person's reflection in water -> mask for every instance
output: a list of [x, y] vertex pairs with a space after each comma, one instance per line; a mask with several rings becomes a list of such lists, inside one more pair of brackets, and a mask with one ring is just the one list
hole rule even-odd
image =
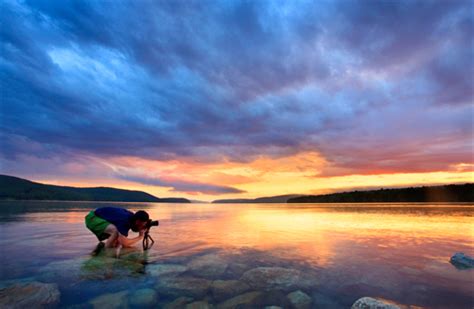
[[120, 259], [116, 259], [114, 249], [106, 249], [100, 252], [95, 256], [93, 256], [82, 263], [81, 268], [81, 279], [92, 280], [107, 280], [133, 276], [139, 276], [145, 274], [145, 265], [147, 264], [148, 252], [135, 248], [122, 248]]

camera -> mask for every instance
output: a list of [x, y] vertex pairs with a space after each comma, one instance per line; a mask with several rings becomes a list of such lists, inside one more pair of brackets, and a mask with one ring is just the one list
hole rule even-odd
[[153, 226], [157, 226], [159, 225], [159, 221], [157, 220], [153, 220], [149, 219], [146, 224], [145, 229], [146, 229], [143, 240], [143, 249], [146, 250], [150, 249], [153, 245], [154, 244], [154, 240], [152, 238], [149, 234], [150, 228]]
[[159, 225], [159, 221], [157, 220], [153, 220], [149, 219], [147, 222], [146, 227], [148, 229], [152, 227], [153, 226], [157, 226]]

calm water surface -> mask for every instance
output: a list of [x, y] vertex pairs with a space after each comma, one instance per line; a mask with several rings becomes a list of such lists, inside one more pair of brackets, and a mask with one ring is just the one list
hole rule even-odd
[[[204, 300], [216, 306], [235, 296], [252, 291], [260, 292], [259, 306], [285, 304], [285, 294], [300, 289], [312, 298], [314, 308], [349, 308], [354, 301], [363, 296], [379, 297], [402, 304], [428, 308], [472, 308], [474, 304], [474, 270], [457, 270], [448, 260], [456, 252], [463, 252], [474, 257], [474, 205], [381, 204], [367, 204], [340, 205], [318, 204], [189, 204], [56, 202], [0, 202], [0, 255], [1, 259], [0, 274], [2, 287], [18, 281], [36, 281], [57, 284], [61, 293], [59, 307], [78, 305], [86, 308], [126, 294], [125, 303], [134, 295], [154, 291], [152, 305], [160, 308], [182, 296], [188, 296], [187, 302]], [[96, 258], [89, 255], [97, 243], [95, 236], [84, 227], [84, 217], [91, 209], [110, 205], [148, 211], [152, 218], [160, 220], [160, 226], [152, 228], [151, 235], [156, 242], [152, 249], [144, 253], [139, 243], [135, 249], [124, 250], [120, 259], [113, 258], [113, 252], [105, 252]], [[128, 302], [128, 306], [143, 307], [136, 300]], [[263, 270], [271, 273], [261, 277]]]

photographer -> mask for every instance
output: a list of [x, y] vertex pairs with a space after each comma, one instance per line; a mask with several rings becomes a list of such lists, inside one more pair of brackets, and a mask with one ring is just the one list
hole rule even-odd
[[[90, 212], [85, 218], [85, 223], [88, 229], [95, 234], [100, 242], [93, 254], [98, 252], [103, 247], [110, 248], [119, 247], [129, 247], [143, 239], [144, 234], [147, 229], [147, 225], [150, 220], [147, 212], [140, 210], [135, 213], [123, 208], [113, 207], [103, 207]], [[132, 238], [127, 238], [129, 229], [135, 232], [139, 232], [139, 236]], [[101, 241], [106, 240], [105, 245]]]

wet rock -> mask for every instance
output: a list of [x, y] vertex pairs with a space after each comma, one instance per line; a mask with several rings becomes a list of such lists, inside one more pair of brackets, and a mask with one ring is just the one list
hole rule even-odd
[[92, 307], [93, 306], [88, 303], [82, 303], [84, 304], [79, 304], [69, 305], [66, 307], [64, 308], [69, 309], [91, 309]]
[[291, 303], [289, 301], [285, 292], [281, 290], [273, 290], [269, 291], [265, 291], [261, 294], [255, 302], [255, 303], [259, 305], [259, 307], [275, 305], [276, 304], [283, 307], [284, 308], [289, 308], [291, 307]]
[[180, 297], [178, 298], [177, 298], [171, 302], [163, 306], [163, 309], [177, 309], [184, 308], [186, 304], [187, 304], [193, 301], [195, 299], [191, 297]]
[[186, 305], [185, 309], [210, 309], [214, 307], [211, 305], [206, 301], [198, 301], [191, 303], [187, 305]]
[[[75, 281], [80, 279], [81, 275], [81, 266], [87, 259], [76, 259], [61, 261], [52, 262], [43, 267], [39, 268], [39, 273], [37, 276], [39, 280], [48, 282], [63, 281]], [[98, 274], [93, 275], [98, 277]], [[67, 269], [67, 271], [63, 270]]]
[[293, 308], [298, 309], [309, 309], [311, 306], [312, 300], [310, 296], [309, 296], [305, 293], [299, 290], [288, 294], [287, 297], [292, 305]]
[[147, 288], [143, 289], [140, 289], [132, 293], [129, 300], [131, 305], [139, 307], [149, 307], [154, 305], [157, 301], [157, 294], [155, 290]]
[[235, 279], [239, 279], [242, 275], [244, 273], [248, 270], [249, 270], [249, 268], [246, 264], [238, 263], [232, 263], [230, 264], [229, 264], [225, 274], [225, 277]]
[[359, 299], [352, 305], [351, 309], [401, 309], [397, 305], [391, 304], [383, 300], [379, 300], [369, 297], [364, 297]]
[[198, 298], [202, 297], [208, 292], [211, 282], [208, 280], [200, 278], [188, 277], [165, 277], [160, 280], [156, 286], [157, 290], [161, 295], [161, 293], [172, 296], [188, 296]]
[[248, 271], [243, 274], [241, 279], [255, 289], [281, 289], [286, 290], [298, 287], [302, 288], [311, 286], [311, 279], [298, 270], [278, 267], [258, 267]]
[[44, 306], [51, 306], [59, 303], [60, 297], [60, 293], [56, 284], [50, 284], [38, 282], [25, 282], [21, 283], [17, 283], [0, 289], [0, 308], [20, 308]]
[[147, 265], [146, 269], [146, 273], [152, 276], [158, 276], [156, 277], [165, 276], [176, 276], [187, 271], [187, 267], [183, 265], [175, 264], [150, 264], [152, 265]]
[[210, 288], [213, 296], [217, 301], [221, 301], [229, 298], [233, 296], [241, 294], [249, 290], [250, 286], [244, 282], [236, 280], [216, 280], [212, 282], [212, 283]]
[[464, 254], [465, 253], [458, 252], [453, 255], [450, 260], [451, 264], [453, 264], [456, 268], [461, 269], [467, 269], [474, 268], [474, 259], [471, 257]]
[[271, 305], [273, 306], [267, 306], [263, 308], [265, 309], [281, 309], [283, 308], [279, 306], [275, 306]]
[[117, 293], [110, 293], [101, 295], [89, 301], [89, 302], [93, 307], [95, 309], [102, 309], [109, 308], [120, 309], [124, 309], [128, 308], [128, 291], [122, 291]]
[[62, 261], [53, 262], [41, 268], [38, 277], [41, 281], [52, 282], [60, 281], [71, 282], [76, 282], [82, 280], [100, 280], [143, 275], [144, 269], [144, 265], [138, 262], [133, 261], [101, 256], [87, 259], [81, 258]]
[[227, 309], [239, 307], [254, 307], [257, 305], [256, 303], [261, 295], [262, 295], [262, 292], [252, 291], [254, 292], [250, 292], [243, 294], [239, 295], [221, 303], [217, 305], [217, 309]]
[[226, 270], [228, 266], [227, 261], [222, 257], [216, 254], [208, 254], [196, 257], [188, 263], [188, 267], [191, 273], [196, 276], [211, 279], [215, 279], [221, 277]]

